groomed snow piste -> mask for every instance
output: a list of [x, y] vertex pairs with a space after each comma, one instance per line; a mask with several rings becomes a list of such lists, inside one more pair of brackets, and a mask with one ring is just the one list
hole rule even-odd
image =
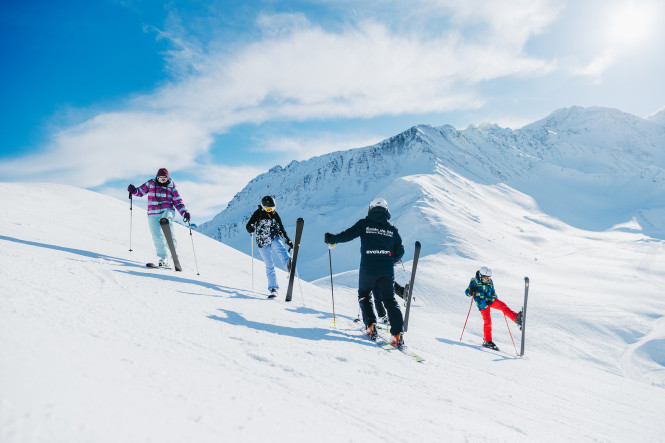
[[[465, 257], [440, 253], [422, 256], [406, 343], [427, 360], [421, 364], [396, 351], [385, 351], [364, 338], [353, 321], [358, 312], [353, 271], [335, 277], [335, 324], [329, 283], [322, 279], [315, 285], [302, 281], [289, 304], [283, 301], [287, 275], [280, 271], [281, 296], [267, 301], [263, 265], [258, 259], [252, 266], [251, 257], [180, 225], [175, 230], [183, 272], [152, 270], [143, 265], [155, 259], [144, 210], [133, 207], [131, 254], [129, 202], [68, 186], [30, 183], [0, 183], [4, 215], [0, 220], [0, 441], [5, 442], [348, 441], [624, 441], [656, 442], [665, 439], [661, 419], [665, 404], [665, 301], [662, 296], [665, 245], [630, 229], [584, 232], [539, 213], [526, 196], [515, 195], [510, 198], [525, 221], [520, 230], [509, 225], [495, 238], [492, 250], [505, 250], [505, 260], [484, 256], [482, 246]], [[521, 308], [524, 275], [531, 277], [526, 354], [522, 360], [482, 349], [465, 341], [481, 341], [482, 320], [473, 307], [462, 343], [459, 339], [470, 304], [463, 292], [475, 269], [484, 263], [492, 267], [499, 297], [515, 310]], [[505, 352], [514, 350], [506, 324], [498, 312], [494, 316], [494, 340]], [[489, 196], [515, 192], [499, 185], [485, 188]], [[424, 189], [437, 186], [432, 177], [413, 176]], [[513, 260], [514, 253], [529, 248], [535, 252], [521, 261]], [[438, 204], [434, 193], [425, 196], [430, 209]], [[510, 329], [517, 343], [521, 332], [511, 322]], [[396, 277], [403, 284], [411, 262]], [[303, 244], [302, 248], [326, 248], [321, 244]]]

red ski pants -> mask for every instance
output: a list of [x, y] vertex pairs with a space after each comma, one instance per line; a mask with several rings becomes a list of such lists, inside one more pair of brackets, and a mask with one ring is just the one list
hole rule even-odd
[[503, 302], [498, 299], [496, 299], [493, 303], [486, 308], [480, 311], [484, 321], [484, 341], [492, 341], [492, 321], [491, 317], [490, 308], [499, 310], [514, 322], [516, 322], [517, 313], [513, 311]]

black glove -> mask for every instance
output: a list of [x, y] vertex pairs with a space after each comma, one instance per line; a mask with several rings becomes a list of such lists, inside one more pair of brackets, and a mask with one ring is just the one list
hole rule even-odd
[[248, 233], [252, 234], [254, 231], [255, 230], [253, 226], [249, 226], [245, 229], [247, 229]]
[[324, 234], [324, 240], [326, 244], [331, 244], [332, 242], [331, 240], [332, 234], [328, 232]]
[[189, 212], [185, 211], [185, 214], [183, 216], [183, 220], [187, 223], [189, 222], [191, 217]]
[[127, 189], [127, 191], [131, 194], [136, 194], [137, 190], [137, 188], [132, 184], [130, 184]]
[[293, 249], [293, 245], [292, 241], [288, 240], [287, 239], [286, 244], [290, 247], [288, 248]]

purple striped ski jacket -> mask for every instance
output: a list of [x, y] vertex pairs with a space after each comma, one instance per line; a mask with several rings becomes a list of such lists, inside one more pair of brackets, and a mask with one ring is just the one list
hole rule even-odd
[[173, 181], [169, 181], [168, 185], [164, 186], [157, 185], [154, 179], [150, 179], [144, 184], [137, 188], [136, 196], [141, 197], [148, 194], [148, 215], [155, 215], [160, 213], [166, 209], [171, 209], [175, 208], [183, 217], [186, 211], [185, 207]]

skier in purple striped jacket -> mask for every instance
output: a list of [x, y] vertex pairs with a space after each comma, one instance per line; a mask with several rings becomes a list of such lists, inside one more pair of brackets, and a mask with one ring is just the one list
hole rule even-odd
[[[185, 222], [189, 222], [191, 217], [184, 204], [178, 192], [174, 182], [170, 178], [167, 168], [160, 168], [157, 173], [155, 179], [150, 179], [138, 188], [131, 184], [127, 188], [128, 192], [139, 197], [148, 194], [148, 219], [149, 225], [159, 262], [159, 267], [169, 267], [167, 256], [167, 243], [160, 225], [160, 218], [166, 218], [172, 224], [175, 214], [175, 208], [181, 214]], [[177, 243], [174, 235], [173, 242], [175, 247]]]

